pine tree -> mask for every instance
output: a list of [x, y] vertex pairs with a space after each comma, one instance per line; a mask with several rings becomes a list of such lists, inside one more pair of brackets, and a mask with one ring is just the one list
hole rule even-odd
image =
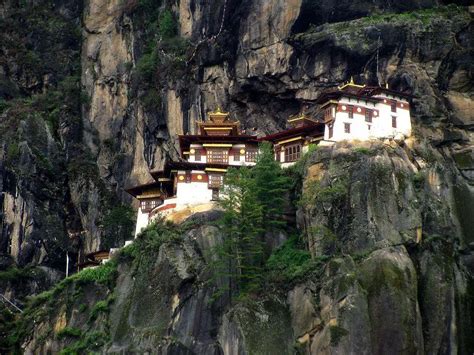
[[224, 239], [222, 243], [215, 251], [215, 262], [211, 265], [214, 272], [214, 278], [218, 287], [217, 296], [227, 293], [230, 300], [237, 295], [256, 291], [262, 284], [263, 267], [265, 262], [264, 245], [265, 233], [281, 227], [285, 223], [282, 218], [285, 195], [288, 190], [289, 180], [285, 176], [279, 165], [274, 159], [271, 145], [263, 143], [257, 163], [254, 167], [229, 168], [224, 179], [224, 184], [221, 195], [220, 205], [223, 210], [223, 214], [219, 224]]
[[268, 229], [272, 230], [283, 227], [285, 223], [282, 217], [284, 212], [285, 200], [285, 196], [289, 190], [290, 183], [289, 178], [284, 175], [279, 163], [275, 161], [272, 146], [269, 142], [265, 142], [260, 145], [259, 154], [256, 166], [252, 169], [255, 179], [257, 198], [261, 202], [263, 209], [263, 218]]

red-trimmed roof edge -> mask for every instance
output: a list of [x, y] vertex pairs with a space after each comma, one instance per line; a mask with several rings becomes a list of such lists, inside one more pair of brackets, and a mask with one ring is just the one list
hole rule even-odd
[[279, 140], [285, 138], [291, 138], [305, 132], [309, 134], [314, 134], [316, 130], [319, 134], [324, 134], [324, 123], [315, 123], [314, 125], [308, 126], [309, 125], [289, 129], [272, 134], [259, 138], [259, 142], [266, 141], [272, 141]]

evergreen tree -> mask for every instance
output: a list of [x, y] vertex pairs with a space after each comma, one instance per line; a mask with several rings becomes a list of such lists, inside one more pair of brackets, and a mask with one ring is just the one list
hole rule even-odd
[[[217, 278], [221, 279], [218, 294], [228, 291], [230, 297], [236, 294], [248, 292], [257, 288], [260, 284], [261, 269], [263, 265], [263, 249], [261, 240], [262, 228], [262, 208], [256, 196], [255, 180], [250, 169], [244, 167], [239, 169], [229, 169], [225, 177], [225, 182], [221, 196], [220, 205], [223, 210], [223, 215], [220, 221], [220, 225], [224, 238], [222, 245], [216, 249], [217, 259], [213, 266]], [[227, 277], [227, 285], [222, 284], [222, 277]]]
[[223, 210], [223, 215], [219, 223], [224, 239], [221, 245], [215, 250], [215, 262], [211, 266], [214, 271], [214, 280], [219, 288], [215, 296], [221, 295], [227, 292], [230, 299], [239, 294], [255, 291], [261, 286], [265, 258], [263, 244], [266, 232], [275, 230], [285, 223], [282, 218], [284, 208], [285, 196], [288, 190], [289, 179], [285, 177], [278, 163], [274, 159], [271, 144], [265, 143], [261, 147], [260, 154], [254, 167], [229, 168], [225, 177], [220, 200], [220, 205]]
[[283, 217], [285, 202], [285, 196], [289, 190], [290, 182], [288, 177], [284, 175], [279, 163], [275, 161], [272, 146], [269, 142], [265, 142], [260, 145], [259, 154], [256, 165], [253, 170], [256, 188], [257, 199], [262, 204], [263, 212], [263, 216], [267, 229], [272, 230], [284, 226], [285, 222], [282, 217]]

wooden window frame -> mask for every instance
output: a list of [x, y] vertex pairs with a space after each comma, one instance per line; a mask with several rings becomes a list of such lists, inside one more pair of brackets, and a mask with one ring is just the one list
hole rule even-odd
[[390, 102], [391, 108], [391, 112], [397, 112], [397, 101], [393, 100]]
[[257, 149], [247, 149], [245, 153], [245, 162], [255, 162], [257, 161], [258, 151]]
[[195, 152], [194, 158], [196, 158], [193, 160], [197, 161], [201, 161], [202, 157], [201, 159], [202, 156], [201, 151], [200, 149], [196, 149]]
[[221, 174], [208, 174], [208, 188], [212, 189], [216, 188], [220, 188], [223, 184], [223, 175]]
[[153, 198], [149, 199], [144, 199], [140, 200], [140, 210], [144, 213], [148, 213], [152, 211], [154, 209], [162, 204], [163, 202], [161, 199]]
[[351, 119], [353, 118], [354, 110], [354, 106], [352, 105], [348, 105], [348, 118], [352, 118]]
[[351, 124], [349, 123], [344, 123], [344, 133], [349, 134], [351, 133]]
[[287, 162], [294, 162], [298, 160], [301, 156], [302, 150], [302, 146], [301, 142], [296, 144], [292, 144], [284, 147], [285, 151], [285, 157], [284, 161]]
[[332, 124], [330, 125], [328, 125], [328, 137], [329, 139], [333, 137], [334, 132], [334, 128]]
[[395, 116], [390, 117], [392, 118], [392, 128], [397, 128], [397, 117]]
[[366, 109], [365, 112], [365, 121], [371, 123], [372, 123], [373, 117], [373, 111], [370, 109]]
[[[228, 164], [229, 162], [229, 153], [228, 149], [221, 149], [215, 148], [213, 149], [207, 149], [207, 153], [206, 157], [207, 159], [207, 163]], [[218, 155], [221, 155], [221, 159], [217, 159]]]

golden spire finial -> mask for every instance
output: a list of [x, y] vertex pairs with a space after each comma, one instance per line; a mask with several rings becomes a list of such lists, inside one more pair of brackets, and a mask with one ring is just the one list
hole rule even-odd
[[354, 84], [353, 76], [351, 76], [350, 80], [350, 84]]
[[389, 89], [388, 81], [385, 85], [385, 88], [388, 89]]
[[222, 113], [220, 105], [217, 105], [216, 111], [214, 112], [218, 113]]

